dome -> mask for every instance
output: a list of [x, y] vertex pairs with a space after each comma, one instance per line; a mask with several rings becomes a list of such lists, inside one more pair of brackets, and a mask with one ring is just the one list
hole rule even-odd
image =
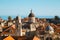
[[45, 30], [46, 30], [47, 33], [52, 34], [54, 33], [54, 31], [53, 27], [49, 26], [47, 26]]
[[36, 16], [32, 13], [32, 9], [28, 17], [34, 17]]
[[47, 26], [45, 30], [47, 31], [51, 30], [49, 31], [54, 31], [53, 27], [49, 26]]

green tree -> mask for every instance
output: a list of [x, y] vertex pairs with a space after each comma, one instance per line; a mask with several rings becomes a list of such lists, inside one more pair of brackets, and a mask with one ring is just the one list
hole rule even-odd
[[8, 20], [11, 21], [12, 19], [12, 17], [10, 16], [8, 16]]
[[55, 16], [54, 18], [55, 20], [59, 20], [59, 16]]

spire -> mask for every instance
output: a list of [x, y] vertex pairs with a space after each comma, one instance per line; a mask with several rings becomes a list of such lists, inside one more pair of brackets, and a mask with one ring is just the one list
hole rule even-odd
[[30, 12], [31, 14], [32, 12], [32, 8]]
[[35, 17], [35, 16], [32, 11], [32, 10], [31, 8], [30, 13], [28, 17]]

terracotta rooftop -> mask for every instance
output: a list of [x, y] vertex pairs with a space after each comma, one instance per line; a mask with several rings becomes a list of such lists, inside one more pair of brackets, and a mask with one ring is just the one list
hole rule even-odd
[[15, 40], [13, 37], [9, 36], [3, 39], [4, 40]]
[[41, 39], [36, 36], [34, 36], [33, 40], [39, 40]]

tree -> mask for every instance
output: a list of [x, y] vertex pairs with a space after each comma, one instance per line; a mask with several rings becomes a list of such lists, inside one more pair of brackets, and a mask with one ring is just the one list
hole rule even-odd
[[11, 21], [12, 19], [12, 17], [10, 16], [8, 16], [8, 20]]
[[59, 17], [57, 16], [54, 17], [55, 20], [59, 20]]

